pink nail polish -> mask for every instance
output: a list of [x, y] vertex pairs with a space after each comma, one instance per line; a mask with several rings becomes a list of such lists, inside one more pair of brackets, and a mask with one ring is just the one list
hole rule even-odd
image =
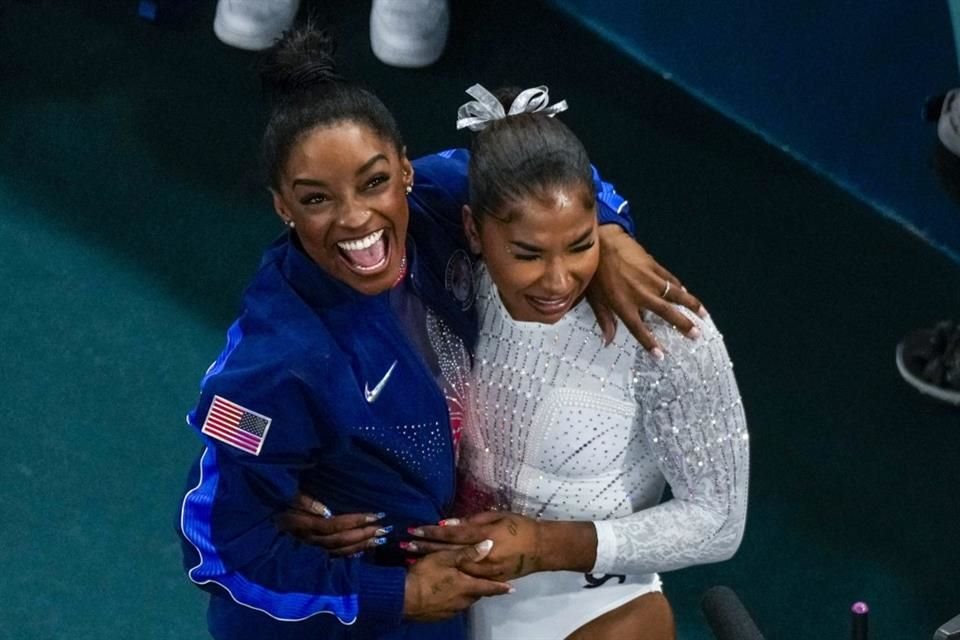
[[702, 335], [698, 327], [694, 326], [686, 333], [686, 337], [696, 340]]
[[421, 537], [423, 536], [423, 530], [420, 528], [408, 528], [407, 532], [411, 535]]
[[701, 305], [697, 311], [698, 316], [705, 319], [709, 317], [709, 314], [704, 306]]

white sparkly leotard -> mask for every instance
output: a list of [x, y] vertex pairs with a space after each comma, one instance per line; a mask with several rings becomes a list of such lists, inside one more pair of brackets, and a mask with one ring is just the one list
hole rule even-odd
[[[603, 347], [593, 311], [584, 300], [554, 325], [514, 321], [506, 310], [486, 270], [478, 268], [478, 308], [481, 324], [460, 452], [462, 497], [469, 511], [495, 507], [537, 518], [594, 521], [598, 537], [597, 559], [591, 575], [562, 572], [533, 574], [515, 581], [516, 594], [481, 600], [471, 610], [472, 640], [499, 638], [562, 638], [590, 620], [642, 594], [660, 588], [658, 572], [728, 559], [739, 546], [745, 523], [748, 483], [748, 436], [739, 393], [722, 338], [710, 319], [694, 318], [702, 334], [697, 341], [688, 340], [659, 318], [649, 314], [645, 319], [667, 354], [659, 363], [621, 326], [612, 345]], [[667, 482], [674, 498], [660, 502]]]

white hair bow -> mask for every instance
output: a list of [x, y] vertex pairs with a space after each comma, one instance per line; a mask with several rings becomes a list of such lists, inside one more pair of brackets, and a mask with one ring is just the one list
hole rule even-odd
[[547, 86], [543, 85], [524, 90], [515, 99], [506, 112], [502, 104], [493, 94], [480, 84], [475, 84], [465, 91], [475, 99], [460, 106], [458, 110], [457, 129], [468, 128], [473, 131], [480, 131], [487, 127], [490, 122], [517, 114], [539, 112], [551, 117], [568, 109], [565, 99], [550, 106]]

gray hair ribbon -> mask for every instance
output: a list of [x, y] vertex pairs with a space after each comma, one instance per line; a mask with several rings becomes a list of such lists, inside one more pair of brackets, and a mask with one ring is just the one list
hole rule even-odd
[[504, 110], [503, 106], [493, 94], [480, 84], [474, 84], [465, 93], [476, 99], [460, 106], [458, 110], [457, 129], [468, 128], [473, 131], [480, 131], [487, 127], [490, 122], [517, 114], [538, 112], [551, 117], [568, 109], [565, 99], [550, 106], [547, 86], [543, 85], [524, 90], [515, 98], [508, 110]]

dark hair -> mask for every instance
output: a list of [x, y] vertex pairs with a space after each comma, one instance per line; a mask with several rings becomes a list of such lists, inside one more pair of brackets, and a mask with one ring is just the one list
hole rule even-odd
[[334, 60], [335, 42], [326, 32], [308, 25], [288, 31], [268, 50], [260, 64], [259, 74], [265, 92], [273, 103], [262, 141], [262, 158], [263, 168], [270, 186], [279, 190], [279, 179], [292, 147], [304, 134], [318, 127], [332, 126], [342, 122], [353, 122], [367, 126], [402, 153], [403, 142], [394, 118], [379, 98], [367, 89], [343, 79], [337, 72]]
[[[497, 215], [508, 203], [527, 197], [544, 198], [549, 188], [559, 186], [584, 186], [592, 203], [596, 195], [589, 158], [580, 140], [559, 119], [540, 113], [523, 113], [496, 120], [475, 135], [469, 167], [469, 199], [474, 216], [479, 220], [486, 214], [508, 222]], [[515, 88], [504, 88], [493, 92], [507, 111], [521, 90]]]

